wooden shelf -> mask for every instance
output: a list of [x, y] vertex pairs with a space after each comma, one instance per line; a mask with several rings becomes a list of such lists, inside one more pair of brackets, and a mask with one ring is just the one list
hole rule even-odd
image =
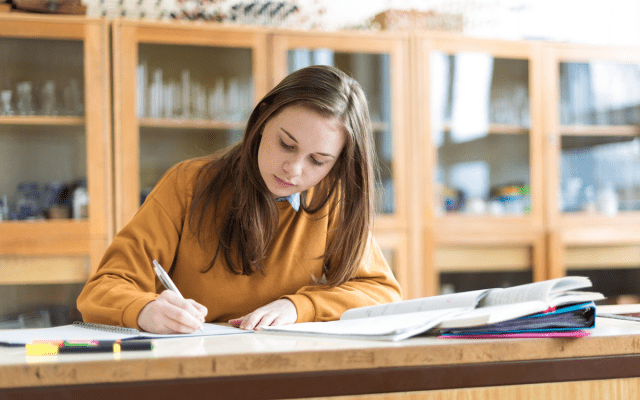
[[65, 126], [81, 126], [85, 124], [85, 117], [69, 116], [40, 116], [36, 115], [32, 116], [23, 116], [19, 115], [15, 116], [4, 116], [0, 115], [0, 124], [21, 125], [29, 125], [44, 126], [48, 125]]
[[244, 130], [246, 124], [243, 122], [219, 121], [213, 120], [185, 119], [148, 118], [147, 118], [139, 118], [139, 127], [156, 128], [177, 128], [200, 129], [225, 129]]
[[[529, 134], [530, 128], [525, 126], [510, 124], [498, 124], [492, 123], [488, 125], [487, 134]], [[448, 122], [443, 128], [444, 131], [451, 131], [451, 126]]]
[[620, 136], [635, 136], [640, 134], [640, 127], [632, 125], [617, 125], [613, 126], [609, 125], [561, 125], [558, 132], [562, 135], [573, 135], [596, 136], [611, 136], [615, 135]]

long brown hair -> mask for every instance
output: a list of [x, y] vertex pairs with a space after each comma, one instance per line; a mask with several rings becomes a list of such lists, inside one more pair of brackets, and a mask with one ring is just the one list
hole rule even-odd
[[[232, 147], [221, 156], [214, 158], [200, 169], [189, 215], [192, 234], [197, 234], [201, 245], [206, 249], [206, 239], [211, 231], [216, 232], [218, 243], [212, 262], [204, 272], [211, 268], [219, 255], [223, 254], [228, 268], [234, 273], [249, 275], [257, 271], [264, 273], [263, 262], [278, 226], [278, 208], [261, 176], [257, 162], [262, 130], [269, 119], [286, 107], [300, 105], [329, 118], [340, 120], [346, 137], [345, 145], [335, 164], [325, 178], [314, 187], [312, 198], [308, 202], [303, 192], [301, 206], [306, 213], [313, 214], [323, 208], [332, 196], [336, 196], [338, 206], [336, 230], [330, 233], [327, 248], [322, 258], [327, 287], [333, 287], [353, 278], [363, 257], [373, 221], [374, 177], [376, 161], [370, 117], [365, 96], [360, 86], [355, 80], [336, 68], [325, 66], [311, 66], [292, 73], [285, 78], [258, 103], [250, 116], [242, 142]], [[226, 208], [219, 203], [231, 189], [230, 205]], [[218, 217], [218, 210], [224, 215]]]

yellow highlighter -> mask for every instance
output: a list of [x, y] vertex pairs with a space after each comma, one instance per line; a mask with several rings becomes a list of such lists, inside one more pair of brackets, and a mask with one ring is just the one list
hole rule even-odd
[[55, 341], [51, 342], [35, 342], [30, 344], [26, 344], [26, 352], [28, 356], [39, 356], [63, 354], [78, 353], [96, 353], [105, 352], [120, 353], [121, 351], [138, 350], [153, 350], [153, 343], [149, 340], [132, 340], [130, 341], [87, 341], [59, 342]]

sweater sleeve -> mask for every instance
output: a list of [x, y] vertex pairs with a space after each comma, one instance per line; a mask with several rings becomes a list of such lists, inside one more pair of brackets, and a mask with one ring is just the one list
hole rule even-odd
[[355, 276], [347, 282], [330, 289], [318, 285], [301, 287], [294, 295], [283, 296], [295, 304], [298, 315], [297, 322], [326, 321], [339, 319], [343, 312], [351, 308], [366, 306], [397, 301], [401, 300], [401, 289], [374, 238], [370, 233], [367, 246], [364, 257]]
[[167, 270], [172, 266], [182, 229], [186, 206], [184, 182], [181, 181], [180, 169], [176, 166], [167, 172], [151, 193], [133, 218], [116, 236], [106, 251], [96, 272], [85, 285], [77, 301], [77, 306], [85, 321], [140, 329], [137, 323], [138, 315], [144, 306], [157, 298], [156, 280], [151, 261], [155, 259]]

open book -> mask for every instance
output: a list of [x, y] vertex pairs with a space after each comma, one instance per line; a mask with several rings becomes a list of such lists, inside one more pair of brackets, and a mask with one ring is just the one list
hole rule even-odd
[[[593, 326], [595, 310], [592, 301], [604, 299], [601, 293], [576, 291], [593, 286], [587, 277], [571, 276], [507, 288], [498, 288], [442, 295], [352, 309], [345, 312], [338, 321], [304, 323], [264, 328], [264, 332], [274, 332], [391, 340], [400, 340], [429, 331], [461, 333], [460, 329], [472, 327], [471, 332], [483, 327], [506, 322], [512, 322], [508, 329], [500, 332], [517, 332], [535, 330], [581, 329]], [[571, 322], [565, 326], [562, 317], [568, 317], [567, 312], [571, 312]], [[536, 316], [533, 322], [521, 322], [528, 316]]]
[[203, 330], [194, 332], [190, 334], [155, 334], [146, 332], [142, 332], [136, 329], [81, 322], [74, 322], [73, 324], [48, 328], [16, 329], [4, 330], [0, 330], [0, 346], [14, 346], [23, 345], [38, 340], [56, 341], [57, 340], [86, 340], [105, 341], [122, 340], [145, 339], [176, 338], [180, 338], [196, 336], [206, 336], [236, 334], [248, 333], [253, 331], [243, 330], [238, 328], [210, 323], [203, 324]]

